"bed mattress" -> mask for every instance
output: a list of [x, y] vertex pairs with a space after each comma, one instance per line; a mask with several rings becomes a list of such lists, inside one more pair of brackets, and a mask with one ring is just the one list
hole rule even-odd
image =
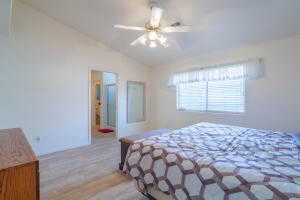
[[154, 136], [137, 141], [130, 146], [126, 159], [124, 170], [128, 175], [136, 179], [139, 190], [145, 193], [156, 190], [172, 199], [179, 200], [191, 199], [192, 200], [205, 199], [212, 200], [235, 199], [239, 200], [246, 199], [292, 199], [300, 198], [300, 162], [299, 158], [300, 154], [299, 148], [295, 145], [291, 136], [285, 133], [252, 129], [240, 127], [207, 123], [201, 123], [166, 133], [160, 136]]

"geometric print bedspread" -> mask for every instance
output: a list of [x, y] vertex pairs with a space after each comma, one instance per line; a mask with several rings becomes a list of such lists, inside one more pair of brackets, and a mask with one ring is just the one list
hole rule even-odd
[[292, 200], [300, 199], [300, 151], [293, 141], [291, 136], [285, 133], [259, 130], [232, 126], [207, 123], [201, 123], [177, 130], [158, 136], [153, 136], [137, 141], [130, 146], [126, 159], [124, 168], [124, 172], [135, 179], [138, 184], [138, 188], [143, 192], [147, 191], [147, 187], [152, 187], [178, 200], [244, 200], [248, 199], [255, 200], [259, 199]]

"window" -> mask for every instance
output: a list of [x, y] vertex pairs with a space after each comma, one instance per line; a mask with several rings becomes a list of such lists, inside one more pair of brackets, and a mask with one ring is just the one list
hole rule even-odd
[[255, 80], [264, 76], [264, 69], [262, 59], [250, 59], [246, 61], [233, 64], [220, 65], [202, 68], [192, 71], [180, 72], [170, 75], [168, 82], [168, 87], [176, 87], [177, 91], [177, 110], [184, 110], [207, 111], [215, 111], [228, 112], [241, 113], [245, 112], [245, 80]]
[[241, 113], [245, 112], [245, 79], [239, 79], [237, 80], [213, 81], [204, 81], [188, 83], [181, 83], [176, 86], [177, 90], [177, 109], [182, 110], [207, 111], [215, 111], [232, 112]]

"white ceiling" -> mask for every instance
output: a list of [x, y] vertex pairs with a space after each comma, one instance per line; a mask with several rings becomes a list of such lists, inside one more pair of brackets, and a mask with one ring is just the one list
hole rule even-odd
[[191, 33], [184, 33], [168, 34], [170, 39], [176, 39], [178, 44], [172, 42], [170, 47], [165, 49], [161, 48], [151, 49], [143, 46], [133, 47], [128, 45], [142, 33], [123, 30], [117, 30], [112, 27], [115, 24], [134, 25], [143, 26], [149, 18], [150, 12], [148, 5], [148, 0], [23, 0], [52, 17], [86, 34], [95, 39], [100, 41], [114, 49], [147, 65], [152, 66], [164, 64], [191, 57], [198, 56], [216, 51], [220, 51], [240, 47], [246, 45], [288, 37], [293, 35], [300, 34], [300, 0], [161, 0], [162, 5], [165, 7], [163, 25], [169, 25], [177, 21], [194, 26], [194, 31]]

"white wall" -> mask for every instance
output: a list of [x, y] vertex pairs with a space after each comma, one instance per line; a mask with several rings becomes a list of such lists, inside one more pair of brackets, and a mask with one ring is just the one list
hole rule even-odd
[[[13, 20], [13, 27], [14, 31], [12, 40], [0, 36], [0, 129], [18, 127], [22, 127], [37, 154], [43, 154], [63, 150], [88, 144], [88, 105], [89, 67], [93, 66], [92, 69], [101, 71], [116, 72], [120, 76], [119, 95], [119, 136], [138, 133], [149, 129], [149, 123], [126, 124], [126, 84], [127, 80], [145, 81], [149, 88], [149, 68], [138, 63], [110, 49], [80, 33], [54, 20], [22, 3], [17, 2], [15, 6], [15, 12]], [[40, 136], [40, 142], [35, 141]], [[146, 111], [150, 112], [149, 105]], [[150, 98], [148, 93], [148, 103]]]
[[[283, 131], [300, 131], [300, 69], [300, 36], [291, 38], [266, 44], [257, 45], [245, 48], [224, 52], [220, 52], [164, 66], [158, 66], [152, 71], [152, 76], [155, 81], [152, 90], [152, 108], [155, 108], [153, 112], [153, 127], [160, 128], [178, 128], [203, 121], [244, 126], [263, 129], [269, 129]], [[179, 72], [190, 68], [207, 66], [225, 63], [229, 63], [250, 58], [256, 58], [258, 57], [264, 58], [266, 71], [266, 76], [262, 79], [254, 81], [248, 81], [246, 87], [246, 99], [247, 112], [242, 115], [218, 114], [211, 114], [196, 112], [190, 112], [176, 111], [176, 91], [166, 88], [166, 83], [168, 76], [174, 72]]]

